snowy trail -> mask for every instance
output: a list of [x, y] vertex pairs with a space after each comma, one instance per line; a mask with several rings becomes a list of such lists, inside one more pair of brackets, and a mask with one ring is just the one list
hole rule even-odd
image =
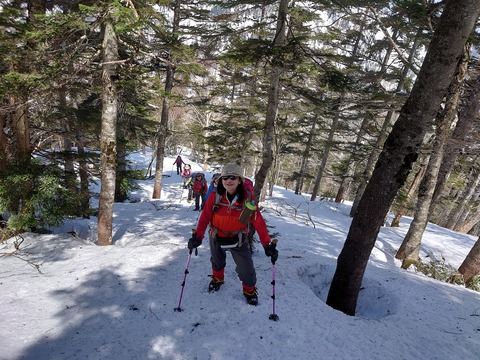
[[[161, 200], [150, 200], [152, 181], [142, 182], [142, 188], [133, 194], [138, 202], [115, 204], [114, 246], [99, 247], [91, 243], [96, 234], [96, 219], [69, 221], [53, 235], [25, 234], [29, 260], [41, 264], [39, 273], [27, 263], [11, 256], [0, 258], [0, 360], [103, 359], [131, 360], [156, 359], [188, 360], [193, 359], [234, 360], [257, 359], [387, 359], [393, 357], [400, 359], [480, 359], [480, 294], [457, 286], [441, 283], [416, 273], [399, 269], [393, 255], [408, 227], [408, 219], [403, 220], [400, 228], [382, 228], [365, 275], [356, 317], [350, 317], [331, 308], [324, 303], [349, 224], [348, 206], [322, 202], [309, 203], [287, 190], [276, 188], [273, 197], [264, 203], [264, 215], [272, 233], [277, 233], [279, 257], [276, 267], [276, 311], [280, 321], [268, 320], [272, 310], [272, 267], [262, 249], [255, 249], [253, 256], [258, 278], [259, 304], [256, 308], [246, 304], [231, 256], [227, 258], [226, 281], [218, 293], [207, 293], [211, 263], [208, 245], [202, 244], [197, 257], [192, 255], [182, 301], [182, 312], [176, 312], [188, 254], [186, 244], [198, 215], [186, 200], [186, 192], [181, 187], [181, 179], [175, 175], [166, 178]], [[443, 255], [452, 265], [461, 262], [476, 239], [429, 225], [421, 252], [439, 258]], [[14, 251], [12, 239], [1, 251]], [[294, 207], [300, 209], [296, 215], [291, 211]]]

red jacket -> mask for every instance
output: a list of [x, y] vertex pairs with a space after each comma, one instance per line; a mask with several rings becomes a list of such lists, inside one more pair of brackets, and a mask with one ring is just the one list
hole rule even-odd
[[197, 180], [196, 177], [198, 175], [194, 174], [194, 180], [192, 188], [195, 195], [199, 195], [203, 196], [207, 193], [208, 189], [208, 184], [203, 175], [201, 180]]
[[[237, 207], [228, 207], [229, 202], [223, 194], [219, 202], [227, 205], [217, 205], [217, 211], [213, 211], [217, 196], [214, 190], [207, 199], [200, 217], [196, 230], [196, 234], [197, 238], [204, 239], [206, 228], [209, 226], [216, 228], [219, 236], [229, 237], [229, 234], [248, 230], [247, 225], [243, 224], [238, 220], [241, 213], [243, 205], [238, 202], [233, 203]], [[257, 209], [250, 218], [250, 220], [259, 236], [261, 242], [263, 246], [269, 244], [271, 240], [263, 217], [257, 206]]]

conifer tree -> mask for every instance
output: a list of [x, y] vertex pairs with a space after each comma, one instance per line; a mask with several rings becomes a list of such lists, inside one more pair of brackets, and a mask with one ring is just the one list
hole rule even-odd
[[[456, 59], [458, 59], [480, 13], [480, 2], [477, 0], [447, 1], [447, 2], [415, 84], [407, 101], [402, 108], [399, 118], [395, 124], [386, 142], [375, 169], [352, 221], [344, 247], [339, 255], [337, 267], [327, 299], [327, 304], [349, 315], [355, 315], [357, 299], [370, 253], [386, 214], [397, 191], [402, 186], [418, 155], [418, 150], [445, 93], [456, 68]], [[444, 74], [439, 78], [438, 73]]]

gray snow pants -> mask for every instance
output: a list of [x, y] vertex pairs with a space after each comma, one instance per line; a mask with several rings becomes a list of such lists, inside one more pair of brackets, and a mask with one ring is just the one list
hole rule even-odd
[[248, 245], [248, 241], [245, 234], [242, 233], [238, 235], [242, 237], [242, 242], [241, 246], [224, 250], [216, 240], [216, 237], [209, 236], [209, 243], [210, 247], [212, 268], [217, 271], [224, 269], [226, 265], [226, 251], [230, 251], [236, 266], [236, 273], [243, 284], [250, 287], [256, 285], [256, 275], [251, 252]]

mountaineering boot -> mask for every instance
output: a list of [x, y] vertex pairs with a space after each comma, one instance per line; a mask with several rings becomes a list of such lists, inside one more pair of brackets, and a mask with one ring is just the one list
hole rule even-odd
[[251, 305], [255, 306], [258, 305], [258, 297], [257, 290], [255, 287], [251, 290], [248, 290], [248, 291], [244, 289], [243, 293], [245, 297], [248, 304]]
[[224, 282], [224, 269], [216, 270], [212, 268], [212, 275], [209, 275], [212, 279], [209, 285], [209, 292], [214, 292], [219, 290], [221, 286]]
[[215, 292], [219, 290], [221, 286], [224, 282], [224, 281], [225, 280], [213, 277], [209, 285], [209, 287], [208, 291], [211, 292]]

